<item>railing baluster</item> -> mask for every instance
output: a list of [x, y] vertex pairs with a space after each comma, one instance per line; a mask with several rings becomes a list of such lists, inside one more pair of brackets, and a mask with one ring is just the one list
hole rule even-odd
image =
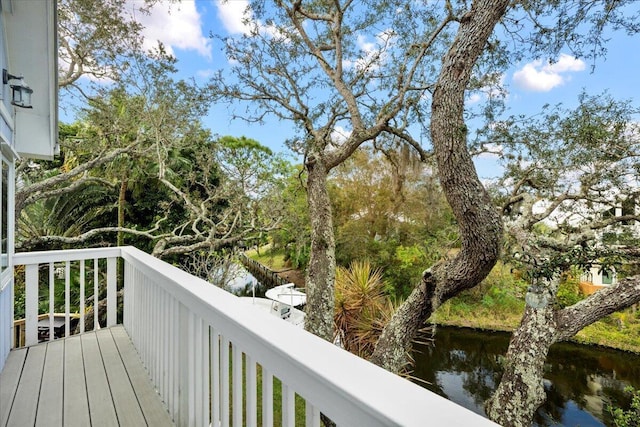
[[199, 412], [198, 400], [196, 394], [199, 387], [198, 380], [199, 362], [198, 358], [200, 351], [198, 344], [199, 333], [198, 324], [199, 322], [194, 313], [190, 312], [188, 316], [189, 325], [188, 328], [189, 341], [188, 348], [188, 397], [189, 407], [188, 411], [189, 415], [189, 426], [197, 426], [197, 415]]
[[282, 386], [282, 427], [295, 427], [295, 394], [292, 388], [287, 385], [283, 382], [281, 382]]
[[38, 264], [28, 264], [25, 269], [25, 346], [35, 345], [38, 341], [37, 327], [38, 321]]
[[263, 427], [271, 427], [274, 425], [273, 408], [273, 376], [265, 366], [262, 366], [262, 414], [263, 412], [262, 423]]
[[49, 333], [48, 340], [50, 341], [55, 338], [54, 325], [55, 301], [55, 284], [54, 267], [54, 263], [50, 261], [49, 266], [49, 274], [48, 276], [49, 282]]
[[246, 425], [250, 427], [257, 427], [257, 391], [256, 364], [248, 354], [245, 354], [246, 401]]
[[233, 425], [236, 426], [242, 425], [242, 416], [243, 412], [242, 397], [243, 393], [242, 386], [242, 352], [237, 344], [232, 344], [232, 353], [233, 359], [232, 370], [233, 394], [232, 392], [233, 404]]
[[168, 372], [168, 387], [167, 392], [165, 395], [167, 400], [167, 404], [170, 409], [175, 407], [173, 405], [175, 401], [174, 394], [175, 389], [174, 382], [174, 376], [173, 374], [174, 370], [175, 348], [174, 344], [175, 340], [175, 319], [174, 312], [175, 300], [171, 299], [170, 298], [168, 312], [168, 334], [167, 338], [168, 358], [167, 368]]
[[190, 412], [189, 403], [189, 375], [190, 361], [189, 356], [190, 346], [189, 346], [191, 335], [189, 322], [190, 312], [181, 302], [179, 312], [179, 323], [180, 327], [179, 340], [179, 375], [179, 396], [180, 398], [178, 419], [180, 425], [188, 425]]
[[229, 414], [230, 409], [229, 400], [229, 371], [230, 367], [229, 360], [229, 341], [223, 334], [222, 338], [220, 351], [221, 355], [221, 364], [220, 368], [221, 382], [221, 427], [228, 427], [230, 419]]
[[79, 310], [80, 316], [79, 323], [80, 333], [84, 333], [85, 329], [85, 260], [79, 260], [80, 266], [80, 299], [79, 303], [80, 305]]
[[65, 337], [68, 337], [70, 334], [70, 276], [70, 261], [66, 261], [65, 264], [65, 307]]
[[163, 332], [160, 337], [161, 339], [160, 353], [161, 359], [161, 379], [159, 383], [159, 388], [161, 395], [166, 396], [168, 388], [168, 371], [167, 366], [169, 355], [167, 343], [168, 339], [167, 335], [169, 331], [168, 316], [169, 311], [168, 296], [166, 292], [162, 290], [161, 294], [162, 308], [163, 316], [162, 316], [160, 328]]
[[150, 326], [152, 343], [153, 365], [154, 369], [155, 383], [158, 384], [161, 378], [160, 362], [159, 331], [160, 331], [159, 324], [160, 320], [159, 291], [159, 287], [154, 282], [152, 289], [152, 303], [153, 311], [152, 322]]
[[116, 325], [117, 321], [117, 260], [115, 257], [107, 258], [107, 327]]
[[200, 389], [196, 391], [200, 401], [200, 417], [202, 426], [209, 426], [209, 411], [210, 393], [209, 372], [210, 368], [209, 343], [209, 329], [203, 319], [199, 319], [200, 325], [200, 333], [198, 339], [200, 343], [201, 355], [200, 359], [201, 363], [201, 372], [199, 376], [201, 378], [200, 385]]
[[218, 426], [220, 421], [220, 338], [217, 332], [213, 327], [209, 327], [210, 333], [210, 348], [211, 370], [210, 374], [211, 380], [211, 426]]
[[99, 321], [99, 311], [98, 307], [99, 299], [99, 279], [98, 281], [99, 273], [99, 265], [98, 260], [96, 257], [94, 260], [94, 295], [93, 299], [94, 315], [94, 324], [93, 330], [96, 330], [100, 328]]
[[320, 411], [307, 400], [305, 403], [305, 427], [320, 427]]
[[180, 379], [177, 375], [179, 373], [180, 365], [180, 323], [179, 325], [180, 317], [180, 303], [176, 300], [174, 300], [173, 309], [173, 323], [174, 327], [172, 351], [173, 351], [173, 364], [172, 369], [173, 373], [172, 377], [173, 382], [173, 413], [178, 415], [179, 411]]

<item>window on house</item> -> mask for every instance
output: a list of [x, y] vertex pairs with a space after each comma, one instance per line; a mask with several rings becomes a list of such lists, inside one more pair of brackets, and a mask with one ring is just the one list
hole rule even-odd
[[605, 285], [611, 285], [613, 282], [613, 273], [611, 270], [603, 269], [602, 274], [602, 283]]

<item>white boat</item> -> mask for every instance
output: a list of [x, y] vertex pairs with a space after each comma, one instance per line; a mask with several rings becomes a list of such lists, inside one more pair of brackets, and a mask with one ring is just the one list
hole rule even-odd
[[297, 326], [304, 327], [304, 322], [306, 315], [303, 310], [296, 308], [306, 304], [306, 294], [296, 289], [292, 282], [287, 284], [275, 287], [266, 291], [266, 298], [255, 297], [241, 297], [241, 300], [251, 304]]

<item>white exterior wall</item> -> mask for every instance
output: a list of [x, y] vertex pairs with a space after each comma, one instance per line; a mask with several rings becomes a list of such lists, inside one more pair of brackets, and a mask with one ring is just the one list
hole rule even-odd
[[20, 157], [50, 159], [56, 154], [57, 140], [57, 69], [56, 0], [0, 0], [0, 74], [4, 68], [12, 75], [23, 75], [27, 84], [33, 89], [32, 100], [33, 109], [17, 108], [11, 104], [11, 89], [9, 84], [0, 84], [0, 165], [5, 167], [4, 175], [0, 166], [0, 195], [4, 197], [5, 204], [0, 203], [0, 240], [5, 239], [0, 245], [0, 370], [3, 366], [13, 342], [14, 280], [13, 263], [15, 232], [15, 161]]
[[[13, 321], [13, 277], [11, 269], [7, 268], [0, 271], [0, 369], [4, 364], [12, 345]], [[0, 92], [1, 99], [0, 104], [0, 149], [2, 161], [10, 161], [4, 156], [5, 152], [11, 156], [11, 165], [13, 165], [12, 150], [14, 139], [14, 132], [13, 107], [10, 102], [11, 91], [8, 85], [2, 85]], [[3, 13], [0, 22], [0, 71], [8, 67], [5, 18]], [[0, 253], [0, 264], [8, 264], [10, 258], [7, 253]], [[15, 205], [12, 197], [9, 210], [13, 211]], [[7, 230], [11, 229], [14, 236], [14, 226], [6, 224]], [[15, 181], [10, 181], [6, 184], [13, 184], [11, 192], [15, 190]], [[2, 213], [0, 209], [0, 226], [5, 223], [2, 219]], [[0, 184], [0, 194], [3, 187]]]
[[40, 0], [36, 1], [24, 0], [0, 0], [2, 4], [2, 12], [4, 23], [6, 29], [4, 33], [8, 67], [4, 66], [11, 74], [24, 77], [24, 81], [33, 89], [31, 109], [16, 108], [14, 112], [15, 129], [14, 134], [16, 151], [24, 157], [52, 160], [57, 150], [57, 69], [56, 0]]

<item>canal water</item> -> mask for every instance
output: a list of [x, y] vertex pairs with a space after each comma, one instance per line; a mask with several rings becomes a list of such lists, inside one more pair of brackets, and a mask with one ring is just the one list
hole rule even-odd
[[[628, 353], [597, 347], [587, 346], [570, 343], [560, 343], [551, 347], [545, 368], [544, 383], [547, 394], [547, 402], [536, 413], [533, 426], [613, 426], [609, 406], [628, 408], [631, 400], [623, 390], [628, 384], [640, 390], [640, 356]], [[510, 334], [444, 327], [438, 327], [433, 344], [423, 344], [416, 346], [414, 354], [415, 364], [413, 375], [421, 380], [415, 382], [475, 412], [484, 415], [483, 404], [491, 395], [498, 383], [501, 373], [501, 361], [506, 353]]]

